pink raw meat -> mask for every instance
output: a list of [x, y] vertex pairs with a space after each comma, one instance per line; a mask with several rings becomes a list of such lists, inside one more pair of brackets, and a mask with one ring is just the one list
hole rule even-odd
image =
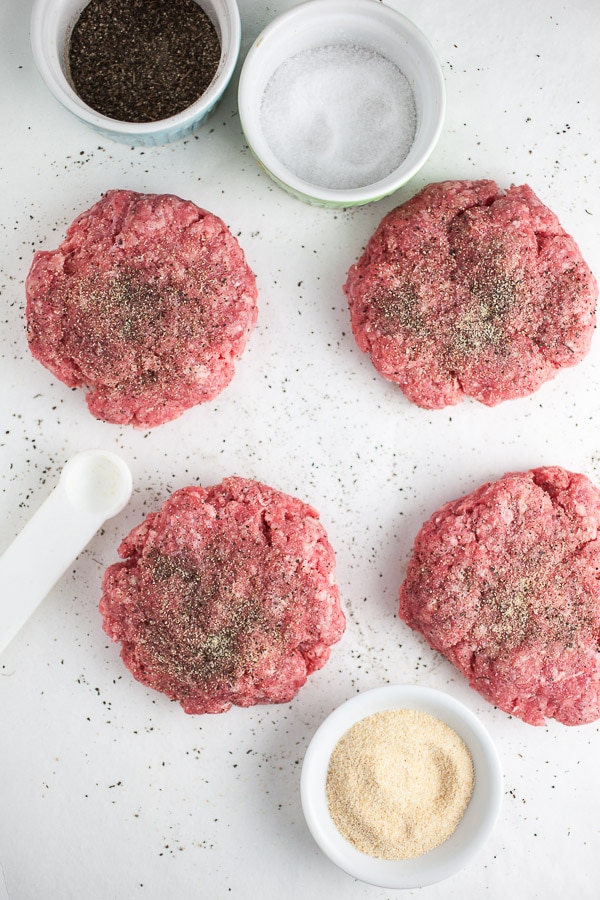
[[190, 487], [177, 491], [124, 540], [118, 550], [124, 561], [110, 566], [105, 573], [100, 608], [108, 636], [122, 644], [121, 657], [136, 679], [180, 702], [187, 713], [220, 713], [235, 705], [245, 707], [260, 703], [282, 703], [292, 699], [311, 673], [325, 665], [332, 645], [340, 639], [346, 625], [334, 576], [335, 557], [317, 513], [303, 502], [255, 481], [232, 476], [212, 488]]
[[32, 354], [66, 385], [88, 387], [87, 403], [93, 415], [108, 422], [150, 427], [175, 419], [190, 407], [214, 398], [233, 378], [235, 361], [241, 354], [257, 317], [255, 278], [236, 239], [220, 219], [192, 203], [171, 195], [142, 194], [122, 190], [108, 192], [101, 200], [75, 220], [58, 250], [36, 252], [26, 283], [28, 338]]
[[558, 466], [508, 474], [463, 498], [446, 504], [423, 525], [415, 540], [414, 551], [400, 593], [400, 617], [454, 664], [488, 701], [531, 724], [540, 725], [548, 716], [568, 725], [582, 725], [600, 718], [600, 492], [584, 475], [572, 473]]
[[563, 367], [576, 365], [589, 350], [594, 326], [598, 287], [573, 238], [566, 234], [554, 213], [544, 206], [527, 185], [512, 187], [503, 194], [492, 180], [434, 183], [384, 217], [357, 264], [351, 267], [344, 287], [349, 303], [353, 331], [359, 348], [370, 355], [375, 368], [386, 378], [397, 383], [408, 398], [424, 408], [439, 408], [458, 403], [467, 396], [489, 405], [531, 394]]

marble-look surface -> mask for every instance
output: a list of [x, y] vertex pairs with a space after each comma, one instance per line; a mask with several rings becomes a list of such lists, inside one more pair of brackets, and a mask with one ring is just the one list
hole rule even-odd
[[[68, 456], [93, 445], [120, 451], [132, 468], [135, 486], [131, 503], [90, 544], [0, 659], [0, 854], [6, 895], [12, 900], [163, 900], [327, 897], [372, 900], [396, 895], [355, 881], [323, 857], [307, 831], [299, 804], [299, 777], [302, 755], [315, 728], [336, 705], [359, 691], [392, 681], [426, 685], [448, 691], [478, 714], [497, 744], [505, 774], [505, 797], [498, 827], [476, 861], [449, 881], [407, 894], [425, 900], [501, 900], [505, 898], [597, 900], [600, 880], [599, 726], [533, 728], [496, 710], [471, 691], [460, 676], [396, 618], [397, 594], [417, 528], [439, 505], [509, 470], [557, 463], [600, 481], [600, 344], [579, 367], [564, 371], [532, 397], [488, 409], [470, 401], [448, 410], [428, 412], [411, 405], [393, 385], [382, 380], [354, 344], [341, 284], [383, 214], [431, 180], [490, 177], [503, 186], [527, 181], [573, 235], [595, 273], [600, 273], [600, 191], [597, 42], [600, 35], [600, 7], [595, 0], [489, 0], [434, 3], [393, 0], [428, 36], [442, 61], [449, 109], [441, 141], [420, 175], [397, 195], [366, 208], [338, 212], [305, 206], [276, 187], [255, 163], [243, 141], [236, 109], [237, 73], [215, 115], [196, 136], [170, 146], [142, 150], [101, 139], [55, 103], [35, 70], [27, 37], [31, 0], [5, 0], [0, 6], [0, 75], [4, 129], [0, 149], [0, 553], [53, 487]], [[317, 507], [337, 553], [337, 574], [349, 628], [325, 668], [313, 676], [291, 704], [231, 711], [222, 716], [186, 717], [178, 706], [132, 680], [102, 630], [97, 607], [101, 577], [123, 535], [173, 490], [191, 483], [213, 484], [231, 473], [258, 478]], [[258, 279], [259, 321], [232, 383], [218, 399], [150, 432], [112, 426], [90, 418], [82, 391], [69, 391], [28, 355], [24, 329], [24, 280], [35, 249], [56, 247], [72, 219], [110, 188], [176, 193], [220, 215], [237, 236]], [[244, 54], [261, 29], [292, 2], [240, 0]], [[18, 602], [15, 585], [0, 586], [6, 602]]]

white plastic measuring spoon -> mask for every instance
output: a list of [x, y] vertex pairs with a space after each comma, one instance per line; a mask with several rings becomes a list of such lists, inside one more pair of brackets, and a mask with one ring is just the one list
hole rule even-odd
[[127, 464], [115, 453], [102, 450], [87, 450], [76, 454], [68, 460], [62, 471], [58, 484], [0, 558], [0, 654], [3, 651], [68, 567], [88, 543], [103, 523], [120, 512], [129, 500], [132, 488], [132, 476]]

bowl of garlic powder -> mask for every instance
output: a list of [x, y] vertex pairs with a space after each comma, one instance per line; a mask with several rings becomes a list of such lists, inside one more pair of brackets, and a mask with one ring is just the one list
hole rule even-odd
[[361, 881], [389, 889], [416, 888], [444, 880], [465, 866], [481, 849], [493, 831], [500, 811], [502, 794], [502, 773], [497, 751], [486, 729], [472, 711], [451, 696], [433, 689], [407, 685], [389, 685], [357, 695], [336, 709], [318, 728], [307, 749], [301, 774], [301, 800], [307, 826], [323, 852], [344, 871]]
[[277, 184], [302, 201], [324, 207], [347, 207], [368, 203], [393, 193], [421, 169], [436, 145], [442, 129], [445, 112], [445, 88], [441, 67], [430, 42], [411, 21], [394, 9], [375, 0], [309, 0], [276, 17], [256, 39], [245, 57], [239, 80], [238, 105], [242, 129], [254, 157]]

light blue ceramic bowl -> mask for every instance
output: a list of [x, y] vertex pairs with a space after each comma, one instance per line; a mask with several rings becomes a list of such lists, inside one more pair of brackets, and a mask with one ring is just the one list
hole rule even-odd
[[101, 134], [130, 145], [159, 145], [177, 141], [197, 130], [213, 111], [231, 80], [239, 54], [241, 35], [240, 15], [236, 0], [197, 0], [213, 22], [221, 42], [221, 57], [218, 69], [210, 86], [196, 102], [179, 114], [160, 121], [141, 123], [121, 122], [99, 114], [84, 103], [74, 91], [68, 76], [67, 52], [70, 33], [78, 17], [89, 0], [34, 0], [30, 31], [32, 51], [39, 73], [50, 91], [62, 105]]

